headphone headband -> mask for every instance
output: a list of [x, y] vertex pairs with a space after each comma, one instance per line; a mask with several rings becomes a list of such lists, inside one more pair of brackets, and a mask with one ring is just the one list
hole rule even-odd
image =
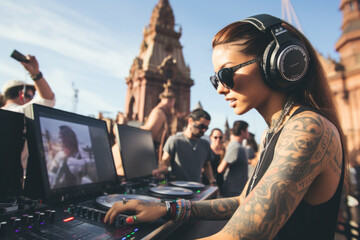
[[244, 19], [240, 22], [247, 22], [253, 25], [261, 31], [265, 33], [267, 29], [275, 25], [280, 25], [283, 21], [280, 19], [267, 14], [258, 14], [260, 15], [255, 15]]

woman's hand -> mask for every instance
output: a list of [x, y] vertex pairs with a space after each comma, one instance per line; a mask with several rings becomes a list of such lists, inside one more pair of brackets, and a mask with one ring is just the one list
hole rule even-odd
[[113, 205], [106, 214], [104, 219], [104, 223], [113, 224], [115, 220], [117, 215], [126, 211], [136, 211], [136, 216], [131, 216], [126, 219], [126, 224], [135, 224], [143, 222], [150, 222], [158, 219], [166, 215], [166, 204], [159, 202], [155, 202], [136, 200], [123, 200], [125, 201], [120, 201], [113, 204]]

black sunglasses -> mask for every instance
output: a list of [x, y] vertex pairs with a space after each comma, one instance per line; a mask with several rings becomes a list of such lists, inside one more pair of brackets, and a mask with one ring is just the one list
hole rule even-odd
[[195, 123], [193, 126], [198, 129], [203, 130], [207, 130], [208, 128], [208, 126], [204, 124], [196, 125]]
[[32, 95], [25, 93], [24, 96], [25, 97], [30, 100], [32, 100], [34, 97], [34, 95]]
[[241, 68], [246, 66], [260, 61], [260, 58], [256, 58], [251, 60], [250, 60], [240, 64], [233, 67], [227, 68], [223, 68], [218, 71], [215, 75], [210, 77], [210, 80], [216, 90], [217, 90], [219, 83], [220, 82], [224, 87], [228, 89], [232, 89], [234, 87], [234, 83], [233, 78], [235, 72]]

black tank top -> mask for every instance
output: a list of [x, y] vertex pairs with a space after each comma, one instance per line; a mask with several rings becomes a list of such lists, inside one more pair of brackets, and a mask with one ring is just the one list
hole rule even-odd
[[[334, 239], [336, 225], [344, 179], [344, 158], [343, 156], [342, 172], [338, 187], [333, 197], [326, 202], [315, 206], [312, 206], [302, 200], [290, 218], [282, 228], [274, 239], [275, 240], [327, 240]], [[282, 129], [281, 128], [274, 136], [268, 148], [262, 161], [262, 164], [259, 170], [253, 189], [265, 173], [272, 161], [275, 147]], [[299, 107], [291, 117], [304, 111], [310, 111], [318, 113], [316, 110], [306, 107]], [[246, 196], [249, 194], [250, 187], [248, 187]], [[252, 184], [252, 177], [250, 182]]]

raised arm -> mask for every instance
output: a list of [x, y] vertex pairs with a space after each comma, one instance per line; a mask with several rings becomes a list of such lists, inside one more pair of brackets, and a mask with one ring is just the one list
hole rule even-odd
[[39, 69], [39, 66], [38, 62], [34, 56], [28, 55], [27, 58], [29, 60], [28, 64], [27, 62], [21, 62], [21, 63], [31, 76], [33, 78], [39, 77], [34, 83], [36, 89], [41, 97], [45, 99], [50, 100], [54, 99], [54, 94], [50, 87], [48, 83], [42, 75], [42, 74]]
[[[317, 114], [312, 112], [304, 112], [297, 115], [289, 121], [283, 130], [280, 136], [275, 149], [274, 158], [266, 173], [253, 190], [241, 203], [239, 207], [224, 228], [217, 234], [205, 239], [272, 239], [284, 225], [293, 213], [302, 199], [313, 205], [320, 204], [330, 199], [336, 190], [341, 174], [342, 155], [341, 144], [337, 129], [329, 121]], [[313, 191], [314, 185], [325, 190], [317, 194]], [[315, 179], [318, 180], [313, 184]], [[324, 176], [327, 181], [324, 181]]]

